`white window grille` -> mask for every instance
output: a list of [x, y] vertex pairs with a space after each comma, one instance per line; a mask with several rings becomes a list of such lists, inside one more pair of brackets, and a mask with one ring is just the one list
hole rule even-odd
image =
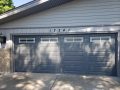
[[35, 38], [19, 38], [19, 43], [35, 43]]
[[65, 37], [64, 40], [64, 42], [69, 43], [74, 42], [78, 42], [82, 43], [83, 41], [83, 37]]
[[58, 42], [58, 38], [41, 38], [41, 43], [54, 43]]
[[90, 42], [95, 43], [107, 42], [111, 42], [111, 37], [107, 36], [103, 36], [105, 37], [90, 37]]

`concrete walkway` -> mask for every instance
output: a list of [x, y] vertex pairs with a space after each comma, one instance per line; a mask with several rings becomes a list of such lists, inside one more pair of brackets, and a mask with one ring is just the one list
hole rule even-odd
[[15, 74], [10, 74], [0, 75], [0, 90], [120, 90], [120, 78], [115, 77], [99, 76], [88, 76], [72, 75], [67, 74], [62, 75], [48, 74], [42, 74], [20, 73], [13, 73]]

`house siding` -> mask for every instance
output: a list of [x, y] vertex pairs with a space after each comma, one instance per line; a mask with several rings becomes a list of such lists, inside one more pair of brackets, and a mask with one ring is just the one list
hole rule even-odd
[[68, 30], [68, 29], [70, 30], [66, 32], [71, 33], [77, 33], [75, 32], [84, 33], [88, 33], [97, 32], [95, 33], [99, 32], [97, 33], [101, 32], [105, 32], [103, 33], [111, 32], [109, 33], [114, 32], [112, 33], [117, 32], [119, 32], [120, 28], [120, 26], [104, 26], [94, 27], [90, 26], [92, 27], [86, 27], [88, 26], [84, 27], [76, 26], [78, 27], [66, 27], [68, 28], [64, 27], [60, 27], [62, 28], [57, 27], [53, 28], [54, 27], [49, 28], [51, 27], [41, 28], [29, 28], [25, 29], [17, 28], [1, 29], [0, 28], [0, 32], [4, 35], [8, 37], [7, 38], [9, 41], [11, 39], [11, 35], [18, 34], [33, 34], [37, 33], [41, 34], [54, 33], [55, 34], [60, 32], [54, 32], [51, 30], [58, 29], [62, 29], [60, 30], [64, 29]]
[[53, 8], [39, 13], [31, 15], [27, 17], [25, 17], [21, 19], [16, 20], [11, 23], [7, 23], [1, 26], [2, 27], [41, 27], [58, 26], [66, 26], [83, 25], [92, 25], [115, 24], [120, 24], [120, 1], [118, 0], [99, 0], [77, 0], [70, 2], [66, 4]]

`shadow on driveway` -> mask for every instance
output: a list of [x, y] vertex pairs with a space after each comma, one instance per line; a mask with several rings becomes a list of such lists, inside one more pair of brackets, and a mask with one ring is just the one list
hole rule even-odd
[[59, 75], [57, 78], [55, 83], [52, 89], [53, 90], [120, 90], [120, 79], [119, 79], [115, 77], [99, 76], [86, 76], [82, 75], [84, 76], [74, 75]]
[[0, 77], [0, 90], [49, 90], [53, 84], [56, 77], [56, 75], [50, 74], [37, 74], [25, 73], [27, 74], [23, 73], [14, 73], [16, 74], [12, 74], [1, 76]]
[[115, 77], [101, 76], [85, 76], [65, 74], [58, 75], [54, 74], [42, 74], [38, 73], [40, 74], [30, 73], [13, 73], [15, 74], [11, 74], [1, 75], [0, 78], [0, 90], [120, 90], [120, 78]]

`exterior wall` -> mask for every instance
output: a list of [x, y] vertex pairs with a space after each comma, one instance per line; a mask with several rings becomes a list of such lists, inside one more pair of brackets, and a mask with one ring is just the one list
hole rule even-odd
[[[56, 34], [57, 33], [72, 33], [77, 32], [84, 33], [99, 32], [97, 33], [102, 32], [106, 32], [104, 33], [109, 32], [119, 32], [120, 28], [120, 26], [103, 26], [95, 27], [93, 26], [89, 27], [85, 26], [87, 27], [82, 27], [78, 26], [80, 27], [59, 27], [51, 28], [53, 27], [49, 28], [29, 28], [23, 29], [19, 28], [11, 29], [13, 28], [9, 29], [11, 28], [7, 29], [0, 29], [0, 31], [3, 35], [7, 36], [7, 39], [10, 40], [11, 39], [11, 35], [14, 34], [33, 34], [38, 33], [43, 34], [46, 33], [44, 34], [48, 33], [52, 33]], [[67, 31], [63, 32], [62, 30], [64, 29]], [[54, 31], [54, 29], [56, 29], [55, 33]], [[61, 29], [61, 31], [59, 32], [59, 29]]]
[[[98, 32], [96, 33], [103, 32], [118, 32], [118, 55], [119, 53], [120, 45], [120, 39], [119, 41], [120, 34], [119, 29], [120, 31], [120, 26], [102, 26], [103, 24], [107, 25], [120, 24], [120, 1], [118, 0], [79, 0], [75, 0], [71, 2], [51, 9], [43, 12], [32, 15], [31, 15], [27, 17], [10, 22], [0, 26], [0, 33], [7, 36], [7, 42], [5, 46], [6, 49], [11, 49], [14, 44], [11, 39], [11, 34], [25, 34], [41, 33], [39, 34], [48, 33], [69, 33], [76, 32], [85, 33]], [[55, 29], [59, 30], [58, 26], [59, 26], [61, 30], [65, 28], [67, 31], [69, 28], [69, 31], [63, 32], [53, 32], [54, 28], [51, 27], [56, 27]], [[79, 27], [83, 25], [101, 25], [101, 27], [100, 27]], [[119, 67], [120, 67], [119, 55], [118, 56], [117, 66], [118, 68], [118, 74], [120, 77], [120, 71]], [[29, 28], [31, 27], [40, 27], [38, 28]], [[3, 28], [10, 28], [8, 29], [1, 29]], [[80, 26], [78, 27], [72, 27], [73, 26]], [[24, 27], [29, 27], [25, 29], [24, 28]], [[12, 56], [11, 59], [12, 61]], [[69, 27], [70, 25], [71, 27]], [[65, 26], [67, 27], [64, 27]], [[20, 28], [17, 28], [18, 27]], [[43, 27], [45, 28], [42, 28]]]
[[[109, 33], [107, 32], [112, 33], [119, 32], [118, 34], [120, 38], [120, 33], [119, 29], [120, 31], [120, 26], [112, 26], [110, 27], [78, 27], [74, 28], [76, 27], [71, 28], [61, 28], [61, 30], [64, 29], [68, 30], [69, 29], [69, 31], [65, 32], [54, 32], [54, 33], [51, 31], [55, 29], [51, 28], [46, 28], [32, 29], [28, 28], [30, 29], [8, 29], [0, 30], [0, 33], [1, 31], [3, 35], [7, 36], [7, 42], [5, 46], [5, 50], [13, 49], [11, 48], [15, 45], [14, 44], [11, 37], [13, 35], [19, 34], [17, 35], [23, 34], [21, 35], [26, 34], [37, 34], [39, 33], [41, 35], [50, 33], [48, 34], [57, 34], [61, 33], [59, 34], [74, 33], [81, 33], [79, 34], [86, 33], [93, 33], [91, 32], [97, 33], [101, 33], [99, 32], [105, 33]], [[120, 53], [118, 52], [118, 55], [116, 56], [118, 72], [118, 76], [120, 76], [120, 68], [119, 70], [120, 66], [119, 55]], [[7, 59], [9, 62], [12, 62], [13, 57], [9, 57], [9, 60]], [[118, 42], [119, 40], [118, 44], [120, 47], [120, 40], [118, 37]], [[119, 48], [118, 46], [118, 50], [119, 52], [120, 51]], [[12, 54], [14, 53], [11, 53], [11, 56], [13, 56]], [[56, 30], [58, 29], [60, 28], [56, 28]], [[15, 69], [11, 67], [13, 70]], [[9, 53], [10, 55], [10, 52]]]
[[[7, 36], [7, 42], [5, 46], [5, 49], [12, 49], [12, 47], [14, 44], [11, 37], [13, 35], [19, 34], [17, 35], [23, 34], [21, 35], [26, 34], [34, 34], [38, 33], [37, 34], [39, 33], [40, 35], [47, 34], [59, 34], [74, 33], [81, 33], [79, 34], [86, 33], [93, 33], [91, 32], [96, 33], [101, 33], [99, 32], [105, 33], [109, 33], [107, 32], [111, 33], [115, 33], [118, 32], [118, 37], [119, 37], [120, 37], [120, 33], [119, 29], [120, 31], [120, 26], [108, 26], [104, 27], [100, 26], [102, 27], [75, 27], [71, 28], [73, 27], [69, 28], [70, 27], [66, 28], [62, 28], [62, 27], [60, 28], [61, 30], [66, 29], [64, 30], [68, 30], [70, 31], [62, 32], [55, 32], [51, 31], [55, 29], [53, 28], [41, 28], [35, 29], [31, 28], [27, 29], [16, 29], [18, 28], [14, 29], [6, 29], [0, 30], [0, 33], [1, 31], [3, 35]], [[120, 76], [120, 72], [119, 67], [120, 67], [119, 54], [115, 57], [117, 58], [118, 75]], [[119, 46], [120, 46], [120, 42], [119, 38], [118, 39], [118, 46]], [[10, 62], [11, 61], [12, 62], [13, 57], [12, 56]], [[59, 28], [54, 28], [57, 30], [59, 30]], [[118, 53], [119, 51], [119, 47], [118, 47]], [[12, 53], [10, 54], [12, 55]], [[14, 71], [14, 68], [13, 69]]]
[[2, 27], [43, 27], [60, 26], [66, 26], [83, 25], [95, 25], [112, 24], [120, 24], [120, 1], [118, 0], [75, 0], [73, 1], [68, 3], [42, 12], [32, 15], [29, 16], [18, 20], [12, 21], [12, 23], [7, 23], [1, 26]]

